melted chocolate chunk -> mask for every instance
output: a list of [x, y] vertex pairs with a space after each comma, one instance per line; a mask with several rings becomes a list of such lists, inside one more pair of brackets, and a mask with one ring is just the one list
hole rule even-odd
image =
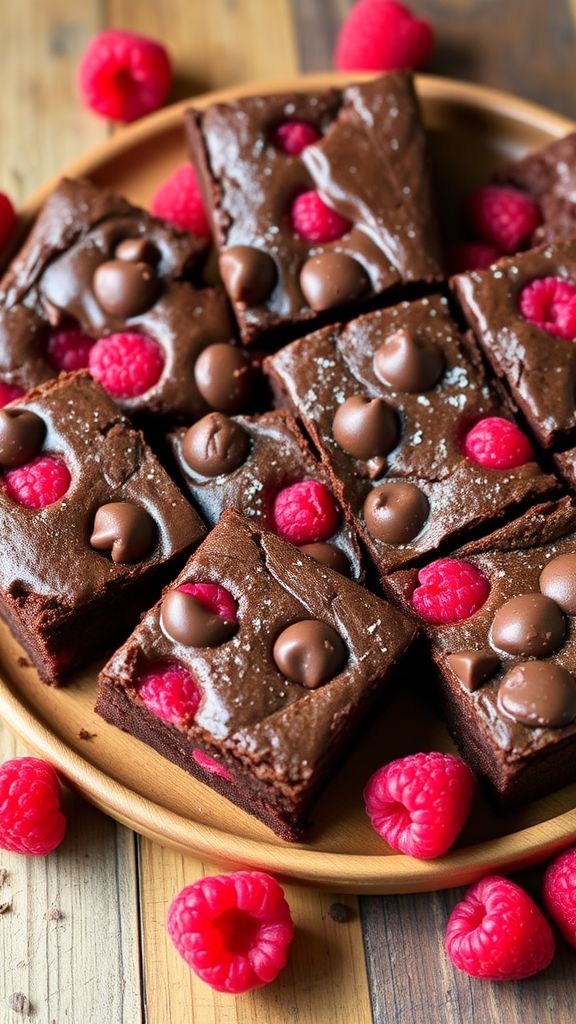
[[241, 425], [220, 412], [213, 412], [208, 414], [187, 430], [182, 441], [181, 453], [186, 463], [192, 470], [201, 475], [210, 478], [230, 473], [244, 463], [250, 450], [250, 437]]
[[100, 306], [108, 315], [125, 320], [143, 313], [153, 306], [160, 292], [161, 285], [155, 270], [150, 264], [143, 262], [131, 262], [124, 259], [115, 259], [103, 263], [96, 269], [93, 279], [93, 292]]
[[145, 508], [130, 502], [113, 502], [101, 506], [96, 513], [90, 543], [93, 548], [100, 551], [110, 551], [112, 559], [115, 563], [128, 563], [141, 561], [149, 554], [157, 540], [157, 530], [154, 521]]
[[445, 362], [441, 350], [429, 340], [424, 340], [404, 328], [399, 328], [380, 345], [374, 355], [373, 366], [375, 374], [381, 382], [397, 390], [409, 393], [420, 393], [431, 389], [438, 381], [443, 374]]
[[576, 615], [576, 554], [566, 553], [551, 560], [545, 567], [540, 576], [539, 585], [543, 594], [554, 601], [567, 615]]
[[197, 387], [203, 399], [214, 409], [227, 413], [238, 412], [249, 404], [252, 387], [252, 370], [249, 357], [243, 350], [226, 343], [218, 343], [209, 346], [200, 353], [196, 362], [194, 373]]
[[338, 674], [346, 661], [347, 653], [343, 641], [333, 628], [326, 623], [316, 619], [309, 619], [297, 622], [283, 630], [275, 641], [273, 649], [273, 659], [280, 672], [291, 682], [298, 683], [310, 689], [315, 689]]
[[167, 593], [162, 602], [160, 624], [165, 635], [174, 642], [193, 647], [213, 647], [218, 646], [230, 639], [237, 632], [238, 624], [236, 620], [225, 618], [211, 611], [192, 595], [180, 590], [172, 590]]
[[333, 435], [338, 445], [349, 454], [358, 459], [365, 460], [386, 456], [395, 446], [398, 439], [398, 422], [395, 412], [383, 398], [370, 398], [358, 395], [349, 398], [338, 409], [333, 420]]
[[450, 668], [468, 691], [473, 692], [484, 682], [497, 671], [500, 665], [500, 660], [490, 649], [486, 648], [481, 650], [464, 650], [448, 655], [446, 661]]
[[576, 678], [562, 666], [553, 662], [534, 661], [517, 664], [503, 678], [498, 691], [498, 705], [500, 710], [523, 725], [534, 727], [560, 727], [570, 724], [576, 717]]
[[158, 262], [160, 255], [155, 245], [147, 237], [140, 237], [138, 238], [129, 238], [125, 239], [117, 245], [114, 254], [117, 259], [130, 262], [143, 263], [153, 265]]
[[504, 603], [496, 612], [491, 629], [491, 642], [496, 649], [517, 656], [547, 657], [554, 653], [563, 643], [566, 633], [566, 623], [562, 612], [556, 602], [541, 594], [529, 593], [512, 598]]
[[330, 251], [310, 258], [303, 266], [300, 276], [300, 284], [304, 297], [313, 311], [320, 312], [353, 301], [363, 294], [369, 287], [368, 277], [360, 263], [352, 257], [344, 253]]
[[220, 254], [219, 267], [222, 280], [232, 301], [252, 306], [262, 303], [273, 290], [277, 279], [277, 270], [273, 258], [265, 252], [255, 247], [246, 245], [238, 245], [227, 249]]
[[1, 409], [0, 414], [0, 466], [7, 468], [13, 468], [24, 464], [36, 456], [42, 447], [46, 428], [43, 420], [33, 412], [22, 409]]
[[374, 488], [365, 499], [363, 513], [367, 528], [373, 537], [390, 544], [405, 544], [411, 541], [421, 530], [429, 515], [429, 503], [427, 497], [416, 485], [403, 482], [389, 482]]
[[300, 549], [318, 562], [333, 570], [338, 572], [345, 576], [350, 577], [350, 564], [344, 552], [336, 545], [326, 542], [315, 542], [307, 544], [301, 545]]

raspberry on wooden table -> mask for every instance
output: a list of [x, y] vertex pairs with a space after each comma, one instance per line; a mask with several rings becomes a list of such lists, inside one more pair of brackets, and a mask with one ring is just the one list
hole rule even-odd
[[113, 398], [126, 399], [140, 396], [156, 384], [162, 373], [164, 365], [164, 355], [159, 344], [145, 335], [127, 332], [114, 334], [102, 338], [94, 344], [89, 353], [89, 368], [92, 375]]
[[21, 397], [25, 393], [23, 388], [22, 388], [17, 385], [12, 385], [0, 380], [0, 408]]
[[327, 487], [321, 482], [309, 479], [296, 483], [285, 488], [276, 495], [273, 508], [274, 531], [283, 539], [297, 545], [324, 541], [333, 534], [337, 527], [339, 518], [338, 511], [335, 501]]
[[90, 337], [76, 327], [54, 331], [51, 335], [48, 342], [48, 357], [57, 370], [68, 372], [87, 368], [89, 363], [89, 353], [96, 340]]
[[205, 240], [211, 239], [211, 229], [194, 167], [187, 163], [177, 168], [156, 190], [152, 197], [150, 209], [154, 215]]
[[419, 585], [412, 594], [412, 605], [423, 619], [433, 624], [452, 623], [472, 616], [485, 602], [490, 591], [490, 584], [482, 572], [474, 565], [464, 560], [445, 558], [436, 561], [421, 569], [418, 574]]
[[447, 251], [447, 264], [450, 275], [478, 269], [485, 269], [501, 257], [503, 253], [494, 246], [479, 242], [468, 242], [451, 245]]
[[464, 452], [466, 456], [483, 467], [502, 470], [517, 468], [533, 460], [534, 456], [533, 449], [527, 437], [515, 423], [501, 417], [487, 417], [477, 422], [464, 437]]
[[62, 498], [66, 493], [70, 485], [71, 478], [69, 470], [61, 458], [53, 455], [41, 455], [23, 465], [5, 472], [4, 479], [6, 492], [10, 498], [26, 508], [40, 509], [52, 504]]
[[298, 194], [293, 202], [290, 214], [291, 222], [294, 232], [306, 240], [313, 243], [324, 243], [337, 240], [347, 233], [351, 227], [351, 222], [327, 205], [316, 191], [309, 191]]
[[471, 227], [480, 240], [496, 247], [503, 253], [513, 253], [529, 242], [533, 233], [540, 223], [542, 218], [539, 205], [531, 196], [512, 188], [500, 186], [486, 185], [476, 189], [468, 197], [466, 205], [467, 217]]
[[534, 902], [522, 888], [504, 877], [489, 876], [472, 886], [452, 912], [448, 921], [445, 944], [446, 953], [456, 968], [474, 977], [498, 981], [520, 980], [537, 973], [549, 966], [554, 954], [555, 944], [550, 926]]
[[0, 251], [6, 242], [16, 220], [16, 214], [11, 201], [5, 193], [0, 192]]
[[418, 753], [391, 762], [373, 774], [364, 791], [365, 807], [374, 829], [393, 848], [420, 859], [431, 859], [442, 855], [453, 845], [469, 814], [474, 791], [474, 780], [471, 770], [462, 760], [454, 755], [441, 753]]
[[78, 87], [84, 103], [97, 114], [115, 121], [131, 122], [159, 108], [166, 98], [171, 85], [172, 71], [167, 52], [161, 44], [147, 37], [126, 31], [109, 30], [92, 37], [81, 59], [78, 72]]
[[545, 906], [564, 937], [571, 945], [576, 946], [576, 846], [559, 855], [549, 866], [545, 872], [543, 888], [543, 895]]
[[259, 871], [241, 871], [231, 874], [204, 877], [181, 891], [174, 899], [168, 911], [167, 926], [168, 932], [178, 952], [199, 977], [217, 991], [238, 994], [273, 982], [285, 965], [294, 930], [290, 910], [281, 887], [270, 875]]
[[60, 809], [60, 786], [57, 774], [50, 764], [42, 760], [30, 757], [23, 757], [7, 761], [0, 765], [0, 848], [29, 855], [42, 856], [51, 852], [62, 842], [66, 828], [66, 820]]
[[427, 61], [434, 44], [434, 33], [428, 22], [415, 18], [408, 7], [394, 0], [359, 0], [349, 13], [340, 30], [334, 58], [335, 67], [339, 70], [383, 71], [404, 68], [418, 68]]
[[200, 702], [200, 689], [186, 668], [178, 663], [160, 663], [151, 667], [138, 679], [138, 694], [148, 710], [162, 720], [176, 726], [183, 727], [189, 725], [193, 720]]
[[316, 127], [305, 121], [285, 121], [277, 126], [273, 133], [272, 140], [277, 149], [290, 156], [297, 156], [308, 146], [321, 139], [321, 133]]
[[524, 287], [520, 293], [519, 308], [522, 315], [529, 321], [548, 333], [567, 341], [576, 340], [576, 284], [557, 277], [549, 277], [537, 278]]

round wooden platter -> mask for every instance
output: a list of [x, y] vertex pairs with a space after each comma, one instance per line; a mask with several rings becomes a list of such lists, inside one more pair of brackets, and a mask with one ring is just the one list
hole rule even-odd
[[[576, 838], [576, 786], [568, 787], [513, 814], [498, 816], [480, 795], [456, 849], [437, 861], [422, 862], [391, 852], [369, 827], [362, 805], [362, 787], [373, 770], [391, 758], [420, 749], [452, 749], [447, 734], [422, 699], [413, 694], [410, 678], [401, 679], [398, 693], [359, 742], [318, 803], [307, 843], [290, 845], [277, 838], [260, 823], [184, 773], [138, 741], [107, 724], [93, 713], [98, 665], [71, 680], [65, 688], [55, 690], [42, 684], [5, 626], [0, 626], [0, 715], [28, 746], [54, 763], [72, 787], [114, 818], [159, 842], [229, 867], [241, 865], [271, 870], [277, 875], [337, 891], [394, 893], [430, 890], [467, 883], [487, 872], [517, 868], [547, 857]], [[459, 193], [486, 179], [496, 165], [564, 135], [574, 127], [568, 120], [515, 98], [485, 88], [432, 77], [418, 77], [418, 88], [430, 137], [440, 197], [448, 224]], [[123, 131], [61, 172], [70, 176], [88, 175], [98, 184], [111, 186], [146, 206], [155, 187], [186, 155], [181, 116], [188, 103], [179, 103]], [[257, 83], [199, 97], [193, 101], [198, 107], [248, 94], [341, 85], [350, 80], [346, 75], [319, 74], [271, 83]], [[23, 208], [23, 224], [29, 222], [58, 179], [46, 184]]]

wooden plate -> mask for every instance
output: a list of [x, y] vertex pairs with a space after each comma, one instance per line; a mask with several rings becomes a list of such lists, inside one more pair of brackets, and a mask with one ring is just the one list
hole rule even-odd
[[[419, 698], [402, 692], [378, 719], [319, 802], [308, 843], [296, 846], [284, 843], [256, 821], [134, 739], [101, 721], [93, 712], [98, 666], [76, 678], [62, 691], [42, 685], [5, 626], [0, 629], [0, 716], [29, 746], [53, 762], [74, 788], [114, 818], [160, 842], [227, 866], [256, 866], [296, 880], [340, 891], [388, 893], [426, 890], [464, 884], [492, 870], [508, 870], [541, 860], [576, 838], [576, 786], [569, 787], [510, 816], [498, 817], [480, 797], [456, 849], [436, 862], [419, 862], [391, 852], [369, 827], [362, 807], [361, 790], [370, 773], [383, 762], [416, 749], [451, 749], [445, 730]], [[502, 93], [449, 80], [422, 77], [417, 80], [447, 213], [458, 206], [453, 197], [485, 178], [498, 163], [562, 136], [574, 127], [566, 119]], [[186, 156], [182, 130], [182, 114], [187, 104], [182, 102], [134, 125], [65, 169], [67, 175], [87, 174], [98, 184], [113, 186], [133, 200], [146, 204], [155, 185]], [[251, 93], [340, 84], [349, 80], [345, 75], [323, 74], [223, 91], [197, 98], [196, 106]], [[25, 222], [32, 217], [56, 181], [44, 186], [24, 207]]]

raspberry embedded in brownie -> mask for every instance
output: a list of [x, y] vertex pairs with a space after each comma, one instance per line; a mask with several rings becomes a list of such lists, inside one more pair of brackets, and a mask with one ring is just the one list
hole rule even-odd
[[532, 245], [568, 238], [576, 234], [576, 133], [572, 133], [519, 160], [509, 163], [497, 173], [496, 180], [514, 186], [538, 201], [542, 217], [541, 223], [534, 230], [531, 240]]

